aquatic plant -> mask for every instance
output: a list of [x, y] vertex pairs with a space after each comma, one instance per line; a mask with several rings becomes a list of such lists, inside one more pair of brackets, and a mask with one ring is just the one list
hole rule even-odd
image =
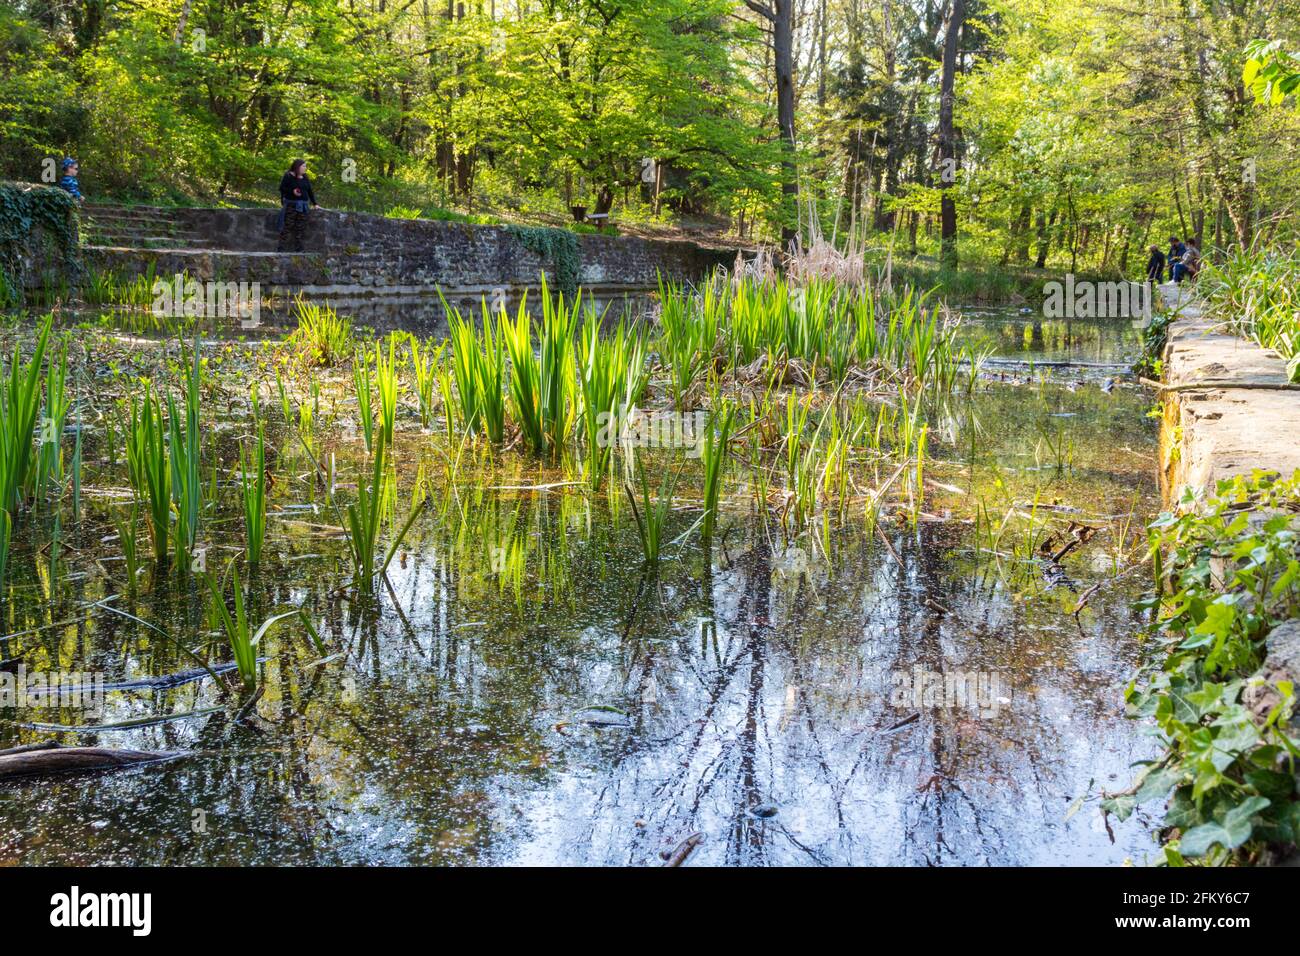
[[203, 505], [202, 486], [200, 475], [201, 457], [201, 435], [199, 419], [200, 387], [202, 371], [199, 341], [197, 333], [193, 342], [192, 357], [185, 379], [185, 403], [183, 417], [172, 393], [167, 396], [168, 422], [168, 453], [171, 471], [171, 493], [176, 512], [175, 542], [178, 551], [182, 550], [188, 555], [193, 554], [197, 541], [199, 521]]
[[210, 599], [209, 610], [230, 646], [239, 678], [245, 692], [255, 691], [258, 683], [258, 650], [263, 639], [275, 624], [287, 618], [302, 616], [298, 609], [267, 617], [253, 632], [246, 609], [246, 600], [237, 570], [232, 561], [227, 569], [232, 579], [231, 587], [234, 606], [233, 614], [227, 604], [216, 576], [208, 574], [207, 579]]
[[1049, 463], [1058, 477], [1062, 476], [1068, 467], [1072, 467], [1074, 451], [1072, 439], [1067, 435], [1064, 424], [1058, 421], [1054, 429], [1042, 422], [1035, 423], [1039, 438], [1035, 445], [1035, 455], [1036, 463], [1040, 468]]
[[716, 523], [720, 493], [725, 471], [728, 444], [736, 411], [735, 403], [723, 400], [720, 407], [715, 407], [701, 447], [701, 457], [704, 470], [704, 513], [701, 525], [701, 534], [707, 540], [712, 536]]
[[288, 345], [310, 365], [330, 367], [337, 365], [353, 353], [354, 348], [351, 321], [341, 317], [329, 306], [311, 302], [300, 295], [295, 300], [294, 305], [298, 320], [298, 326], [286, 340]]
[[375, 375], [378, 394], [381, 431], [380, 438], [385, 443], [391, 445], [394, 436], [398, 387], [398, 379], [395, 356], [395, 336], [390, 335], [387, 359], [385, 358], [378, 342], [375, 346]]
[[673, 496], [679, 473], [666, 470], [656, 496], [652, 499], [645, 468], [638, 465], [637, 469], [640, 491], [640, 503], [630, 484], [624, 482], [624, 488], [631, 506], [642, 546], [644, 559], [648, 568], [655, 569], [660, 558], [668, 517], [671, 512]]
[[[446, 345], [445, 341], [436, 345], [423, 345], [415, 335], [410, 335], [409, 340], [411, 367], [414, 380], [414, 390], [418, 403], [422, 427], [426, 429], [431, 427], [435, 407], [434, 396], [438, 381], [438, 372]], [[446, 413], [450, 414], [449, 408]]]
[[717, 309], [695, 309], [695, 298], [678, 285], [667, 283], [659, 277], [659, 320], [660, 334], [656, 347], [661, 359], [669, 370], [674, 407], [684, 411], [692, 387], [706, 366], [714, 345], [714, 340], [709, 338], [711, 332], [716, 337]]
[[573, 339], [581, 306], [581, 297], [569, 304], [562, 295], [552, 298], [543, 279], [542, 286], [542, 313], [538, 347], [534, 352], [531, 318], [522, 302], [513, 323], [502, 316], [501, 332], [511, 364], [510, 388], [511, 412], [530, 450], [539, 455], [555, 455], [564, 447], [573, 424], [575, 411], [576, 376], [573, 355]]
[[170, 528], [172, 471], [166, 448], [166, 426], [160, 404], [147, 384], [139, 403], [132, 395], [130, 410], [130, 422], [126, 437], [129, 476], [136, 500], [144, 505], [151, 536], [154, 558], [160, 564], [167, 562]]
[[54, 316], [48, 314], [40, 325], [31, 359], [25, 365], [21, 360], [21, 352], [16, 344], [0, 396], [0, 506], [13, 518], [24, 505], [33, 485], [33, 437], [37, 426], [41, 398], [40, 377]]
[[353, 364], [353, 382], [358, 405], [358, 418], [368, 452], [374, 452], [374, 417], [372, 407], [372, 376], [367, 353], [363, 349], [356, 354]]
[[137, 501], [133, 501], [128, 515], [124, 518], [114, 516], [113, 522], [123, 554], [128, 593], [134, 593], [140, 567], [138, 545], [138, 527], [139, 505]]
[[0, 596], [3, 592], [8, 563], [12, 534], [12, 519], [8, 510], [0, 509]]
[[[462, 423], [467, 430], [483, 434], [494, 444], [501, 442], [504, 436], [505, 406], [504, 387], [505, 365], [505, 327], [509, 325], [503, 315], [498, 324], [482, 301], [482, 332], [476, 332], [473, 323], [463, 318], [458, 310], [444, 303], [448, 316], [451, 349], [451, 376], [440, 376], [440, 385], [447, 409], [449, 436], [451, 427], [450, 378], [454, 378]], [[521, 313], [525, 306], [520, 303]]]
[[63, 487], [64, 473], [61, 440], [70, 406], [67, 390], [67, 337], [61, 341], [57, 356], [51, 356], [46, 376], [45, 402], [40, 424], [34, 481], [35, 492], [38, 498], [48, 496], [54, 484]]
[[266, 528], [265, 428], [260, 420], [257, 424], [257, 440], [251, 463], [242, 445], [240, 453], [241, 465], [240, 477], [248, 559], [250, 567], [256, 568], [260, 563]]
[[386, 444], [380, 443], [375, 448], [371, 482], [369, 488], [359, 482], [356, 502], [347, 506], [344, 524], [349, 552], [353, 567], [354, 584], [359, 591], [370, 587], [375, 577], [385, 574], [399, 546], [423, 507], [423, 502], [413, 508], [380, 560], [379, 543], [382, 524], [381, 506]]
[[633, 404], [640, 393], [644, 366], [644, 345], [642, 336], [621, 319], [613, 334], [601, 336], [601, 316], [589, 308], [584, 319], [578, 347], [578, 381], [581, 393], [587, 457], [587, 475], [592, 487], [598, 487], [608, 470], [613, 446], [618, 438], [620, 412]]

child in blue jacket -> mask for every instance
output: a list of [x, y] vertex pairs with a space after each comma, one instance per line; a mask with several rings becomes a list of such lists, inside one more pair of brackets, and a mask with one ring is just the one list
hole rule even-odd
[[78, 202], [84, 202], [84, 197], [80, 189], [78, 180], [79, 166], [75, 159], [68, 157], [62, 161], [62, 170], [63, 174], [58, 185], [70, 194]]

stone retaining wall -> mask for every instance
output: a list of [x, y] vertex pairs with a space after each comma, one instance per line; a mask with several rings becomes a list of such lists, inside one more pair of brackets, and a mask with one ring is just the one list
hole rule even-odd
[[[343, 297], [430, 294], [436, 285], [451, 297], [481, 295], [503, 287], [513, 293], [537, 286], [543, 269], [554, 284], [554, 265], [524, 245], [517, 234], [506, 227], [388, 218], [363, 214], [316, 210], [311, 215], [303, 254], [276, 254], [276, 210], [257, 209], [169, 209], [164, 212], [186, 234], [203, 239], [202, 247], [149, 249], [108, 247], [88, 249], [88, 259], [101, 268], [139, 275], [152, 266], [158, 276], [184, 272], [199, 280], [257, 281], [273, 290]], [[675, 279], [697, 279], [719, 265], [731, 265], [736, 251], [710, 249], [686, 242], [599, 235], [577, 235], [581, 285], [596, 291], [623, 292], [653, 289], [659, 274]]]
[[[1300, 468], [1300, 390], [1289, 388], [1283, 358], [1221, 328], [1218, 323], [1202, 315], [1196, 302], [1185, 296], [1181, 317], [1172, 322], [1163, 355], [1164, 385], [1160, 455], [1162, 492], [1167, 503], [1175, 502], [1187, 485], [1212, 493], [1217, 481], [1260, 469], [1272, 470], [1288, 477]], [[1162, 291], [1169, 300], [1178, 301], [1178, 291], [1165, 286]]]

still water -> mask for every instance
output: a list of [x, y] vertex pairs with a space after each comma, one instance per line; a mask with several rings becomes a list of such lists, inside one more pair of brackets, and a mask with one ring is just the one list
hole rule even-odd
[[[761, 521], [738, 466], [719, 531], [708, 551], [690, 530], [698, 510], [674, 513], [659, 574], [646, 576], [626, 499], [565, 485], [514, 453], [454, 482], [415, 427], [400, 431], [399, 509], [417, 476], [437, 489], [370, 606], [349, 597], [340, 539], [296, 443], [276, 434], [266, 564], [254, 584], [254, 620], [301, 603], [319, 623], [323, 654], [294, 623], [275, 631], [263, 646], [266, 692], [252, 721], [234, 722], [228, 709], [142, 728], [55, 733], [32, 724], [90, 725], [185, 713], [222, 703], [211, 681], [107, 691], [102, 714], [55, 708], [0, 709], [0, 747], [46, 741], [178, 752], [176, 760], [115, 773], [0, 784], [0, 864], [662, 864], [664, 855], [697, 834], [687, 865], [847, 865], [1116, 864], [1153, 855], [1146, 814], [1106, 827], [1089, 796], [1123, 788], [1154, 747], [1122, 713], [1122, 693], [1136, 660], [1142, 616], [1131, 608], [1150, 575], [1138, 567], [1140, 526], [1158, 506], [1150, 400], [1118, 367], [1136, 357], [1140, 333], [1123, 324], [1037, 321], [1014, 311], [968, 312], [965, 335], [990, 343], [1009, 364], [934, 415], [925, 520], [869, 525], [853, 516], [787, 540], [776, 520]], [[172, 579], [109, 602], [131, 618], [94, 604], [122, 592], [110, 517], [124, 506], [123, 480], [109, 469], [85, 491], [85, 519], [67, 535], [58, 575], [38, 547], [15, 556], [0, 655], [5, 670], [102, 672], [110, 683], [175, 673], [194, 666], [154, 628], [226, 661], [197, 587]], [[1103, 530], [1055, 564], [1006, 536], [995, 546], [979, 545], [988, 523], [1023, 527], [1025, 515], [1062, 534], [1074, 520]], [[212, 560], [223, 564], [243, 534], [236, 499], [227, 491], [209, 529]], [[1025, 361], [1089, 363], [1031, 370]], [[945, 677], [969, 693], [944, 693]]]

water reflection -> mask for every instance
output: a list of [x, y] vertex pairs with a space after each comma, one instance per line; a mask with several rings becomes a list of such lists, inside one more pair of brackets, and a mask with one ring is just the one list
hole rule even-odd
[[[1121, 692], [1136, 654], [1133, 600], [1142, 588], [1103, 539], [1066, 557], [1062, 577], [1045, 576], [1042, 562], [981, 545], [973, 500], [1011, 509], [1038, 499], [1100, 524], [1151, 507], [1155, 492], [1143, 396], [1125, 386], [1109, 393], [1066, 376], [1060, 384], [992, 387], [936, 416], [934, 520], [869, 527], [862, 515], [821, 535], [787, 540], [737, 493], [709, 552], [691, 535], [672, 547], [657, 576], [643, 573], [635, 529], [618, 496], [561, 489], [522, 493], [526, 466], [499, 462], [491, 480], [449, 486], [438, 477], [442, 463], [411, 440], [398, 494], [420, 488], [432, 501], [375, 597], [378, 613], [328, 584], [344, 579], [338, 534], [312, 506], [312, 483], [277, 485], [266, 565], [255, 589], [255, 618], [295, 603], [307, 606], [330, 652], [326, 657], [295, 628], [274, 633], [263, 648], [266, 690], [254, 723], [232, 723], [225, 712], [131, 730], [63, 736], [70, 742], [186, 751], [182, 760], [116, 774], [0, 786], [0, 863], [473, 863], [654, 864], [693, 833], [702, 835], [691, 864], [1104, 864], [1142, 858], [1150, 844], [1141, 814], [1108, 832], [1090, 809], [1066, 819], [1071, 802], [1090, 787], [1122, 787], [1150, 745], [1120, 713]], [[172, 673], [192, 665], [146, 626], [95, 604], [121, 591], [117, 569], [75, 562], [53, 592], [34, 559], [13, 570], [22, 606], [8, 609], [0, 659], [37, 669], [100, 669], [114, 677]], [[196, 589], [174, 582], [113, 603], [224, 658]], [[187, 711], [218, 703], [210, 680], [175, 688], [110, 691], [104, 722]], [[998, 693], [984, 709], [896, 692], [903, 677], [982, 674]], [[81, 723], [79, 714], [53, 709], [0, 712], [0, 747], [51, 738], [25, 723]], [[1055, 421], [1070, 429], [1070, 461], [1052, 461], [1036, 436]], [[306, 459], [286, 441], [275, 456], [282, 474], [307, 473]], [[1123, 361], [1129, 338], [1100, 331], [1104, 361]], [[112, 501], [90, 501], [86, 529], [103, 528]], [[698, 516], [683, 508], [665, 536], [675, 541]], [[1101, 584], [1081, 614], [1072, 613], [1083, 589]], [[93, 529], [68, 544], [93, 552]], [[1065, 331], [1069, 355], [1089, 338]]]

